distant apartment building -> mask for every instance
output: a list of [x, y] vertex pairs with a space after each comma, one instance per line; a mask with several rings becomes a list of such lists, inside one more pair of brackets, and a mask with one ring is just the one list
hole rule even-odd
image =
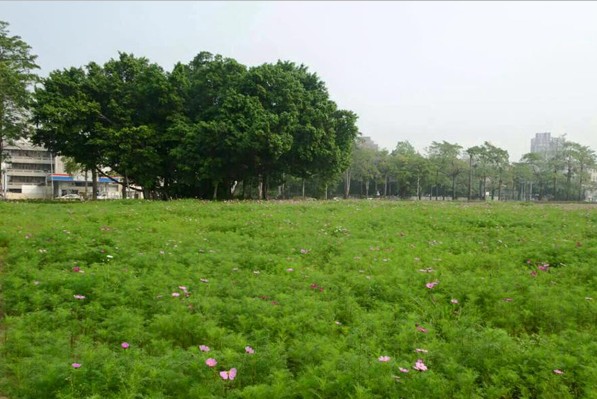
[[542, 154], [546, 156], [552, 154], [556, 152], [561, 148], [564, 143], [565, 139], [564, 137], [552, 137], [550, 132], [546, 132], [542, 133], [536, 133], [534, 138], [531, 139], [531, 153], [538, 153]]
[[[4, 151], [0, 168], [1, 195], [7, 199], [49, 199], [68, 194], [78, 194], [85, 197], [92, 197], [91, 176], [83, 173], [67, 174], [64, 167], [64, 163], [61, 157], [53, 156], [49, 151], [42, 147], [36, 146], [25, 140], [21, 140], [11, 144], [5, 143], [3, 147]], [[98, 193], [105, 198], [121, 198], [120, 187], [114, 180], [101, 176], [98, 180]]]

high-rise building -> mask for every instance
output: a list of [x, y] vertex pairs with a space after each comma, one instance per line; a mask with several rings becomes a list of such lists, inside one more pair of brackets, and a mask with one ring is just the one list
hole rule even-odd
[[552, 137], [550, 132], [546, 132], [542, 133], [536, 133], [534, 138], [531, 139], [531, 146], [530, 153], [538, 153], [542, 154], [546, 156], [554, 153], [558, 151], [562, 146], [565, 140], [565, 136], [556, 137]]

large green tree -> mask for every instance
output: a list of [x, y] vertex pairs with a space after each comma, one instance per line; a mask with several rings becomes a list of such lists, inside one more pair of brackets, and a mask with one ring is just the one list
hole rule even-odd
[[[29, 132], [28, 113], [31, 97], [30, 86], [39, 80], [34, 71], [39, 68], [36, 62], [37, 56], [31, 53], [31, 47], [18, 36], [11, 36], [8, 29], [9, 23], [0, 20], [0, 164], [3, 160], [5, 143], [27, 136]], [[0, 192], [2, 192], [2, 181], [0, 177]]]
[[72, 68], [51, 72], [49, 76], [42, 81], [43, 87], [36, 89], [33, 110], [33, 120], [37, 127], [32, 136], [32, 140], [35, 144], [42, 145], [54, 154], [70, 157], [86, 170], [91, 170], [93, 174], [93, 191], [94, 199], [97, 189], [95, 169], [102, 164], [102, 151], [104, 147], [104, 139], [99, 130], [102, 116], [100, 105], [92, 96], [87, 72], [99, 66], [90, 63], [87, 68]]

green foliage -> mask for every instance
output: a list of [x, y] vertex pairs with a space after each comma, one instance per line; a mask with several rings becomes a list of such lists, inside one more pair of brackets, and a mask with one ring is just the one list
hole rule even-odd
[[[425, 397], [430, 398], [580, 398], [596, 396], [597, 362], [595, 293], [597, 289], [594, 268], [597, 244], [597, 220], [590, 206], [553, 206], [520, 204], [396, 203], [378, 201], [331, 203], [137, 202], [118, 201], [106, 203], [47, 204], [35, 203], [0, 203], [0, 253], [2, 300], [0, 391], [8, 397], [29, 398], [175, 398], [349, 398]], [[239, 370], [235, 380], [222, 380], [219, 371]], [[204, 361], [213, 357], [219, 363], [212, 369]], [[429, 370], [414, 370], [418, 358]], [[211, 347], [209, 352], [200, 351], [199, 344]], [[389, 362], [379, 362], [379, 356], [390, 356]]]
[[28, 134], [27, 115], [31, 94], [29, 90], [31, 85], [38, 81], [38, 77], [32, 71], [39, 68], [35, 62], [37, 56], [30, 53], [31, 47], [18, 36], [10, 36], [7, 22], [0, 21], [0, 161], [2, 156], [2, 141], [16, 139]]
[[288, 62], [265, 64], [248, 69], [234, 60], [202, 51], [187, 65], [178, 63], [170, 74], [146, 59], [123, 53], [101, 66], [91, 62], [85, 67], [52, 72], [36, 92], [34, 119], [38, 127], [33, 140], [56, 153], [68, 156], [93, 171], [107, 167], [127, 180], [123, 184], [134, 184], [143, 188], [146, 197], [158, 195], [165, 199], [175, 197], [230, 198], [232, 187], [239, 182], [259, 181], [265, 198], [269, 182], [282, 182], [284, 174], [304, 178], [316, 175], [328, 183], [347, 167], [352, 144], [357, 133], [355, 113], [339, 110], [331, 100], [323, 82], [305, 67]]

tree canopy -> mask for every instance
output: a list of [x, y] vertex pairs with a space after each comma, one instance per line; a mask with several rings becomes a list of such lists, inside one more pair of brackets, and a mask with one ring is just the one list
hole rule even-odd
[[339, 109], [331, 99], [322, 80], [305, 66], [285, 61], [248, 68], [232, 59], [201, 51], [189, 64], [178, 63], [170, 73], [146, 59], [124, 53], [102, 65], [90, 63], [84, 67], [52, 72], [36, 91], [33, 118], [38, 127], [33, 137], [35, 143], [43, 145], [55, 153], [73, 158], [77, 162], [99, 173], [106, 167], [122, 176], [128, 183], [142, 188], [147, 196], [174, 197], [227, 198], [238, 181], [258, 181], [265, 198], [268, 182], [279, 182], [287, 176], [305, 178], [315, 176], [331, 181], [348, 167], [354, 141], [358, 133], [355, 113]]
[[[31, 54], [31, 47], [18, 36], [11, 36], [8, 29], [9, 23], [0, 20], [0, 162], [2, 162], [4, 154], [3, 146], [5, 142], [12, 141], [26, 136], [29, 132], [28, 113], [31, 97], [30, 86], [39, 80], [34, 71], [39, 68], [35, 61], [38, 56]], [[0, 178], [0, 192], [2, 183]]]

